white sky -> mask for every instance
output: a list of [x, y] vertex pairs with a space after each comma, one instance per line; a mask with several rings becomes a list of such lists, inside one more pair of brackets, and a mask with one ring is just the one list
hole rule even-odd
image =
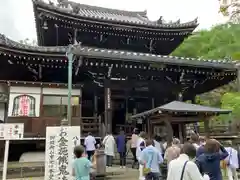
[[[219, 9], [219, 0], [72, 0], [80, 3], [117, 9], [138, 11], [147, 10], [149, 19], [153, 20], [157, 20], [161, 15], [166, 20], [174, 20], [181, 19], [182, 22], [190, 21], [197, 17], [200, 24], [198, 29], [207, 29], [217, 24], [224, 22], [226, 20], [218, 13]], [[0, 0], [0, 33], [4, 34], [14, 40], [18, 41], [22, 39], [28, 38], [32, 40], [35, 39], [36, 41], [36, 35], [35, 24], [32, 5], [32, 0]]]

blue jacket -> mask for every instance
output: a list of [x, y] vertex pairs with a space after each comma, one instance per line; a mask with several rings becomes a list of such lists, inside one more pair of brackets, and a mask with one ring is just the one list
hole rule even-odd
[[204, 153], [204, 145], [202, 145], [197, 149], [196, 156], [197, 157], [198, 157], [202, 154]]
[[159, 164], [163, 163], [163, 158], [161, 154], [157, 148], [151, 145], [149, 146], [148, 146], [144, 149], [142, 151], [140, 159], [140, 162], [143, 166], [145, 162], [146, 163], [146, 167], [151, 169], [151, 172], [156, 173], [160, 173]]
[[119, 153], [126, 152], [126, 136], [124, 135], [118, 135], [116, 139], [116, 141], [117, 149]]
[[220, 148], [221, 151], [220, 152], [212, 153], [204, 153], [197, 157], [196, 162], [197, 166], [198, 166], [201, 173], [203, 174], [207, 174], [210, 178], [210, 180], [222, 180], [222, 175], [220, 165], [220, 161], [225, 159], [228, 155], [228, 153], [224, 147], [222, 145]]

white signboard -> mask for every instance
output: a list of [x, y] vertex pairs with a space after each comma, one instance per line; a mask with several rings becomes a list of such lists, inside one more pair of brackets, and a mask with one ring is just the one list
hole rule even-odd
[[3, 167], [2, 180], [6, 180], [7, 174], [8, 157], [9, 147], [9, 140], [19, 140], [23, 139], [24, 133], [24, 124], [22, 123], [2, 123], [4, 124], [0, 124], [0, 138], [6, 140], [5, 143], [4, 160]]
[[45, 180], [71, 180], [73, 179], [72, 174], [72, 165], [74, 158], [73, 150], [75, 146], [80, 144], [80, 127], [78, 126], [59, 126], [57, 127], [47, 127], [46, 130], [45, 163]]
[[11, 140], [16, 140], [23, 139], [24, 133], [24, 124], [22, 123], [2, 123], [4, 124], [0, 124], [0, 139]]

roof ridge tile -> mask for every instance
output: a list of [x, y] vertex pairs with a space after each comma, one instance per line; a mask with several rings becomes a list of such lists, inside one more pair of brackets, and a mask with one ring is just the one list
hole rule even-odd
[[[69, 15], [83, 17], [91, 18], [99, 20], [116, 21], [114, 22], [130, 23], [134, 24], [160, 28], [189, 28], [187, 27], [193, 28], [193, 29], [197, 27], [197, 18], [192, 21], [187, 22], [185, 23], [181, 23], [177, 21], [179, 23], [164, 23], [161, 21], [152, 21], [148, 19], [146, 10], [142, 11], [131, 11], [121, 10], [110, 8], [108, 8], [77, 3], [66, 0], [62, 2], [62, 4], [57, 6], [52, 3], [46, 4], [48, 3], [41, 1], [43, 0], [32, 0], [34, 5], [43, 8], [47, 8], [51, 10], [57, 11], [69, 14]], [[87, 11], [91, 11], [89, 12], [84, 12], [84, 10]], [[101, 14], [102, 12], [102, 15], [98, 15]]]

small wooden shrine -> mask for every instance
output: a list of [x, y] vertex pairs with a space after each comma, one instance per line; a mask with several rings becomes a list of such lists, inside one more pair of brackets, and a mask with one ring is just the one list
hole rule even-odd
[[222, 109], [204, 106], [177, 101], [172, 101], [172, 102], [144, 112], [135, 115], [130, 118], [136, 120], [141, 119], [146, 122], [146, 130], [149, 134], [158, 133], [163, 136], [167, 137], [168, 142], [172, 142], [171, 141], [173, 137], [177, 137], [183, 142], [186, 138], [186, 132], [185, 125], [191, 123], [204, 122], [204, 126], [206, 135], [209, 135], [209, 119], [214, 116], [221, 114], [228, 114], [232, 112], [229, 110]]

